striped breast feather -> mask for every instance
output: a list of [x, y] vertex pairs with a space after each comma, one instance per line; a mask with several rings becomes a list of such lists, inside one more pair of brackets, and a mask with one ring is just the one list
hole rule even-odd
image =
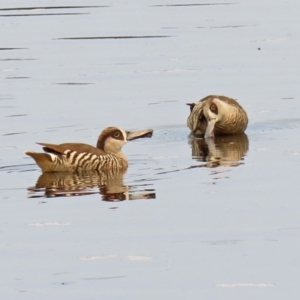
[[68, 149], [63, 152], [64, 156], [65, 154], [65, 159], [70, 165], [77, 166], [81, 166], [85, 164], [91, 160], [93, 160], [97, 159], [97, 155], [85, 152], [80, 153], [82, 152], [73, 151]]
[[[62, 162], [74, 167], [76, 170], [82, 169], [91, 170], [114, 169], [118, 169], [126, 166], [121, 159], [111, 154], [99, 155], [99, 156], [91, 153], [83, 152], [82, 153], [74, 151], [68, 149], [64, 151], [64, 155], [62, 158]], [[56, 159], [58, 158], [56, 155]]]
[[102, 155], [97, 157], [97, 163], [95, 163], [95, 170], [108, 169], [113, 169], [120, 168], [120, 163], [118, 163], [118, 159], [114, 155], [108, 154], [106, 155]]
[[127, 165], [126, 163], [124, 164], [122, 159], [114, 155], [108, 154], [106, 155], [102, 155], [98, 156], [98, 160], [95, 164], [93, 169], [97, 170], [108, 169], [114, 169], [114, 170], [122, 168], [127, 167]]

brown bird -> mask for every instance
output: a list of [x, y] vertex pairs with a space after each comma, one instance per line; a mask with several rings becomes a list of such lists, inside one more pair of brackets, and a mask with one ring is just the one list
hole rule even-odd
[[31, 156], [42, 170], [44, 172], [60, 172], [71, 171], [71, 172], [92, 170], [96, 171], [105, 170], [127, 169], [128, 163], [126, 156], [121, 151], [123, 145], [128, 141], [144, 137], [151, 137], [153, 133], [152, 129], [133, 132], [128, 132], [116, 127], [108, 127], [102, 131], [98, 139], [96, 147], [87, 144], [77, 143], [64, 143], [59, 145], [46, 143], [37, 143], [43, 146], [44, 153], [39, 153], [31, 151], [26, 151], [25, 154]]
[[246, 113], [242, 107], [236, 100], [223, 96], [209, 95], [201, 100], [197, 103], [187, 103], [190, 107], [190, 114], [187, 120], [187, 125], [191, 130], [192, 134], [196, 136], [204, 136], [204, 138], [212, 137], [215, 135], [227, 135], [243, 133], [248, 125], [248, 118]]

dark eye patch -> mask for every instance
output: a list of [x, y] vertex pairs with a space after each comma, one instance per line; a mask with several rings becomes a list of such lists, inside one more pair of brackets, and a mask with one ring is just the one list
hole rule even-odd
[[216, 104], [212, 103], [210, 107], [210, 109], [213, 113], [218, 114], [218, 109]]
[[119, 130], [115, 130], [117, 131], [114, 131], [113, 136], [113, 138], [120, 140], [124, 140], [123, 139], [122, 131], [121, 133]]

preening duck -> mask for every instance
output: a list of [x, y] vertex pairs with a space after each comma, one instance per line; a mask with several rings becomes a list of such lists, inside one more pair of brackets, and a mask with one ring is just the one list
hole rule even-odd
[[42, 170], [44, 172], [71, 172], [91, 170], [96, 171], [121, 169], [125, 170], [128, 166], [128, 160], [121, 150], [123, 145], [128, 141], [144, 137], [151, 137], [153, 133], [153, 129], [141, 130], [142, 131], [129, 132], [117, 127], [109, 127], [104, 129], [99, 136], [96, 147], [87, 144], [77, 143], [65, 143], [61, 144], [37, 143], [43, 147], [44, 153], [39, 153], [31, 151], [26, 151], [25, 154], [31, 156]]
[[192, 134], [196, 136], [204, 136], [204, 138], [212, 137], [215, 135], [226, 135], [243, 133], [247, 127], [248, 121], [247, 113], [237, 101], [231, 98], [224, 96], [210, 95], [200, 100], [198, 103], [187, 103], [190, 107], [190, 114], [187, 120], [187, 125], [191, 130]]

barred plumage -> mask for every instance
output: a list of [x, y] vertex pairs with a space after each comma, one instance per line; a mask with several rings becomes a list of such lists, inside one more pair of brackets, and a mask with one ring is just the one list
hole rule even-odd
[[69, 171], [73, 172], [88, 171], [115, 170], [126, 170], [128, 166], [128, 162], [126, 156], [121, 151], [122, 147], [127, 141], [143, 137], [152, 137], [153, 129], [134, 132], [128, 132], [116, 127], [107, 127], [99, 136], [96, 148], [90, 145], [77, 143], [52, 144], [46, 143], [37, 143], [43, 146], [45, 153], [38, 153], [30, 151], [24, 152], [34, 159], [43, 172], [62, 172]]
[[248, 118], [246, 113], [242, 107], [236, 100], [223, 96], [209, 95], [198, 102], [197, 104], [193, 103], [188, 103], [190, 106], [190, 114], [187, 120], [187, 124], [193, 135], [199, 136], [203, 136], [206, 138], [216, 135], [226, 135], [244, 133], [248, 123]]

